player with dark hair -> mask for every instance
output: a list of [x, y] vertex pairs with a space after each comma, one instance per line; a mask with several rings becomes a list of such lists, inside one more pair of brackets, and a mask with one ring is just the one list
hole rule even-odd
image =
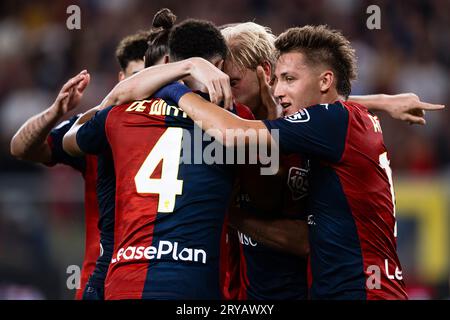
[[[191, 57], [226, 57], [227, 53], [227, 47], [224, 38], [215, 26], [200, 20], [195, 20], [191, 19], [183, 22], [174, 27], [171, 32], [169, 38], [169, 44], [171, 60], [174, 61], [179, 61]], [[205, 43], [204, 47], [199, 47], [195, 44], [200, 42]], [[196, 42], [191, 40], [196, 38]]]
[[122, 39], [116, 49], [115, 55], [118, 62], [121, 68], [118, 75], [118, 80], [119, 82], [142, 70], [143, 68], [143, 58], [148, 48], [148, 40], [147, 40], [151, 33], [151, 31], [140, 31]]
[[[83, 117], [64, 137], [64, 149], [72, 155], [112, 153], [116, 177], [116, 205], [113, 258], [109, 268], [105, 288], [105, 298], [111, 299], [221, 299], [220, 276], [220, 254], [226, 210], [234, 180], [234, 167], [218, 163], [208, 164], [195, 162], [196, 152], [202, 153], [216, 143], [206, 141], [200, 142], [200, 149], [195, 149], [195, 125], [172, 100], [149, 99], [107, 108], [99, 112], [90, 120], [83, 125]], [[220, 32], [211, 22], [190, 19], [174, 26], [169, 36], [169, 56], [171, 61], [189, 58], [195, 55], [199, 55], [220, 67], [226, 55], [226, 44]], [[205, 86], [196, 78], [189, 75], [182, 80], [192, 88], [206, 92]], [[249, 117], [250, 111], [242, 106], [236, 106], [235, 113]], [[190, 36], [189, 46], [183, 40]], [[89, 119], [94, 110], [85, 114]], [[153, 70], [165, 69], [157, 65]], [[197, 50], [204, 47], [208, 49], [204, 52]], [[177, 41], [181, 41], [185, 44], [181, 47]], [[161, 77], [168, 76], [166, 71]]]
[[[51, 107], [27, 120], [14, 136], [11, 141], [11, 154], [18, 159], [42, 163], [48, 166], [53, 166], [57, 164], [64, 164], [73, 168], [82, 174], [85, 181], [85, 252], [81, 272], [80, 287], [76, 292], [75, 298], [81, 300], [90, 275], [96, 270], [94, 279], [97, 278], [92, 286], [102, 291], [103, 281], [97, 274], [105, 273], [112, 254], [104, 251], [105, 244], [100, 244], [100, 231], [98, 226], [103, 225], [107, 221], [99, 221], [104, 212], [109, 209], [101, 206], [104, 204], [98, 202], [97, 193], [97, 157], [89, 155], [82, 157], [73, 157], [64, 152], [62, 145], [62, 140], [64, 135], [78, 118], [79, 114], [54, 127], [62, 118], [77, 107], [90, 80], [90, 74], [84, 69], [82, 72], [65, 83]], [[140, 32], [123, 39], [117, 47], [116, 56], [121, 68], [117, 79], [122, 80], [143, 69], [144, 65], [143, 58], [147, 44], [147, 33]], [[94, 293], [90, 288], [90, 296], [94, 295], [101, 299], [101, 292]]]

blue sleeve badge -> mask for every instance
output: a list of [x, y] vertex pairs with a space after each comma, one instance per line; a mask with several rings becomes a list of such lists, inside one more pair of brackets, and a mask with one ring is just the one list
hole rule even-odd
[[286, 117], [284, 119], [292, 123], [298, 123], [307, 122], [310, 120], [310, 116], [309, 112], [305, 109], [299, 111], [298, 112], [293, 114]]

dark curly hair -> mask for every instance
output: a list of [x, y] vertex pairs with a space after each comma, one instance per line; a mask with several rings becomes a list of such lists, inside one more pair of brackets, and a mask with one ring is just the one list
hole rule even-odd
[[148, 31], [140, 31], [132, 35], [126, 37], [122, 39], [116, 49], [115, 55], [122, 70], [125, 71], [125, 70], [130, 62], [136, 60], [142, 60], [148, 47], [147, 40], [149, 33]]
[[200, 57], [209, 60], [215, 57], [225, 58], [227, 54], [227, 46], [225, 40], [220, 31], [213, 23], [205, 20], [188, 19], [172, 28], [169, 37], [169, 54], [172, 61], [177, 61], [193, 57]]

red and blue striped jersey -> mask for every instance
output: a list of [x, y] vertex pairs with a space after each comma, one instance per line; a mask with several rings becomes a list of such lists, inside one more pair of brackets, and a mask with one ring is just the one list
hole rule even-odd
[[311, 262], [312, 282], [310, 296], [314, 299], [407, 299], [400, 263], [396, 250], [396, 235], [395, 204], [390, 167], [379, 121], [364, 107], [354, 103], [338, 101], [332, 104], [323, 104], [309, 107], [285, 118], [272, 121], [264, 121], [269, 130], [279, 129], [279, 144], [283, 153], [299, 153], [311, 159], [310, 199], [307, 208], [311, 254]]
[[85, 153], [98, 154], [111, 150], [116, 181], [113, 253], [105, 285], [105, 299], [221, 299], [220, 265], [220, 254], [225, 216], [233, 184], [235, 167], [219, 162], [205, 162], [205, 153], [220, 159], [225, 153], [222, 146], [206, 136], [180, 108], [170, 101], [151, 99], [108, 108], [99, 112], [77, 132], [77, 142]]

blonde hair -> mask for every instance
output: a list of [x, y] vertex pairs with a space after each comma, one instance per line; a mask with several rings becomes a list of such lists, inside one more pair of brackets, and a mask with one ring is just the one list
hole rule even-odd
[[247, 22], [227, 26], [221, 30], [222, 34], [226, 40], [229, 50], [227, 59], [229, 59], [240, 68], [247, 68], [255, 70], [257, 66], [266, 61], [270, 63], [273, 70], [273, 66], [275, 61], [275, 48], [274, 43], [276, 38], [272, 33], [270, 28], [262, 26], [253, 22]]

